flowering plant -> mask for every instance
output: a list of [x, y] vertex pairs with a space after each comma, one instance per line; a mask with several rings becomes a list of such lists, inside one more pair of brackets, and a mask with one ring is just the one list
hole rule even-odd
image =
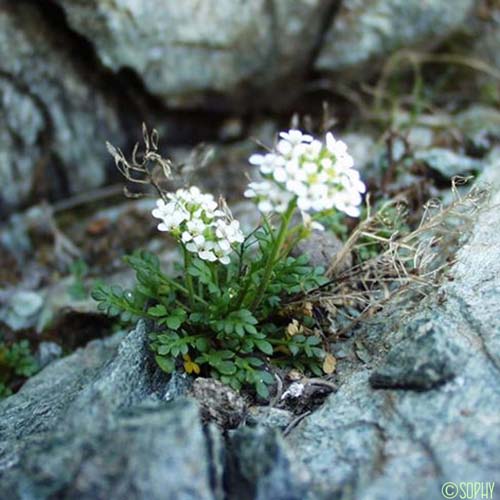
[[239, 222], [231, 219], [231, 215], [219, 209], [217, 204], [211, 194], [204, 194], [196, 187], [192, 187], [188, 190], [182, 188], [167, 196], [169, 200], [166, 204], [162, 198], [157, 201], [157, 208], [153, 210], [152, 215], [162, 220], [158, 227], [160, 231], [170, 232], [178, 241], [184, 252], [190, 252], [198, 255], [201, 260], [212, 262], [218, 261], [225, 265], [229, 264], [232, 245], [236, 243], [243, 243], [244, 237], [239, 227]]
[[[321, 227], [315, 219], [326, 211], [338, 210], [357, 217], [365, 188], [344, 143], [327, 134], [324, 143], [296, 129], [281, 133], [275, 148], [269, 153], [252, 155], [249, 163], [258, 166], [262, 179], [249, 184], [245, 195], [255, 200], [262, 216], [260, 225], [245, 235], [223, 200], [217, 203], [212, 195], [203, 193], [196, 187], [169, 192], [159, 189], [161, 197], [152, 213], [159, 220], [158, 229], [169, 233], [179, 245], [183, 258], [183, 272], [173, 278], [161, 271], [158, 258], [146, 252], [137, 252], [125, 260], [136, 271], [137, 283], [134, 289], [125, 291], [101, 284], [93, 292], [101, 310], [130, 322], [145, 317], [155, 324], [150, 339], [157, 363], [166, 372], [182, 369], [188, 373], [212, 375], [236, 389], [252, 385], [260, 396], [267, 397], [269, 386], [275, 382], [271, 366], [294, 368], [303, 371], [310, 370], [319, 375], [328, 346], [318, 331], [313, 311], [309, 308], [286, 313], [286, 303], [290, 298], [325, 284], [327, 279], [322, 268], [308, 266], [308, 256], [291, 257], [290, 253], [296, 243], [312, 229]], [[128, 164], [121, 152], [112, 148], [118, 167], [126, 173]], [[302, 223], [292, 226], [292, 219], [297, 212], [302, 212]], [[146, 138], [146, 147], [157, 142]], [[145, 165], [140, 164], [147, 176], [149, 171]]]

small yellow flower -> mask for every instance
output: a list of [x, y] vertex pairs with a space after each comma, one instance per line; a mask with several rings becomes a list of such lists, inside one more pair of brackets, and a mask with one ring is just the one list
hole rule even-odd
[[190, 356], [187, 354], [183, 356], [184, 361], [183, 365], [186, 373], [191, 374], [191, 373], [200, 374], [200, 366], [195, 362], [191, 360]]

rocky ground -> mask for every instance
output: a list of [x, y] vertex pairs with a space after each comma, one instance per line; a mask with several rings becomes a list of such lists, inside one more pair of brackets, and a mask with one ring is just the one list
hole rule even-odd
[[[274, 407], [248, 408], [234, 400], [217, 398], [217, 388], [194, 391], [204, 412], [190, 395], [188, 381], [178, 376], [169, 381], [154, 366], [146, 344], [146, 327], [142, 323], [132, 332], [93, 342], [49, 366], [0, 406], [0, 464], [2, 488], [7, 498], [221, 498], [298, 499], [347, 498], [368, 499], [399, 498], [425, 499], [439, 496], [441, 485], [447, 481], [496, 481], [500, 469], [499, 428], [500, 325], [498, 311], [500, 288], [499, 232], [500, 170], [497, 163], [484, 173], [492, 187], [492, 198], [479, 215], [470, 239], [458, 254], [458, 261], [440, 288], [407, 313], [403, 322], [393, 314], [375, 326], [364, 327], [356, 335], [370, 357], [362, 362], [349, 351], [339, 373], [337, 389], [318, 410], [304, 414], [302, 420]], [[232, 410], [238, 428], [222, 434], [215, 422], [228, 424], [229, 420], [217, 420], [217, 404], [226, 417]], [[212, 422], [206, 423], [207, 404]]]
[[355, 95], [356, 84], [365, 83], [395, 62], [392, 55], [400, 48], [418, 53], [441, 46], [446, 54], [455, 48], [464, 59], [457, 67], [479, 69], [451, 75], [444, 80], [483, 79], [483, 93], [492, 92], [490, 77], [498, 74], [498, 12], [493, 1], [456, 0], [452, 3], [440, 0], [368, 0], [299, 0], [205, 1], [187, 0], [171, 6], [160, 0], [146, 2], [124, 2], [50, 0], [45, 2], [3, 0], [0, 4], [0, 105], [5, 124], [0, 133], [0, 179], [2, 186], [0, 208], [4, 213], [44, 198], [59, 199], [101, 186], [113, 178], [112, 161], [105, 162], [105, 139], [125, 149], [136, 141], [142, 120], [160, 130], [167, 147], [193, 145], [200, 141], [232, 141], [256, 135], [269, 117], [281, 113], [288, 120], [291, 110], [313, 112], [314, 108], [305, 97], [360, 104]]
[[[499, 36], [500, 10], [494, 1], [343, 0], [207, 1], [160, 2], [53, 0], [45, 2], [0, 0], [0, 114], [6, 122], [0, 129], [0, 341], [28, 340], [41, 372], [30, 378], [23, 374], [10, 383], [15, 394], [0, 401], [0, 498], [17, 499], [284, 499], [441, 499], [441, 485], [449, 481], [500, 482], [500, 191]], [[204, 141], [212, 147], [199, 153], [209, 158], [197, 181], [207, 189], [227, 195], [235, 216], [250, 228], [257, 214], [241, 198], [249, 154], [256, 149], [251, 138], [270, 143], [279, 127], [288, 124], [292, 111], [311, 113], [316, 129], [324, 100], [331, 104], [325, 120], [341, 133], [375, 198], [402, 195], [417, 218], [428, 197], [451, 201], [450, 178], [471, 175], [475, 186], [490, 193], [467, 224], [451, 227], [461, 238], [453, 263], [433, 290], [392, 304], [331, 343], [337, 366], [331, 376], [307, 381], [302, 397], [280, 398], [292, 380], [267, 402], [236, 394], [214, 381], [174, 374], [170, 379], [157, 368], [147, 345], [147, 323], [126, 332], [98, 313], [87, 291], [96, 278], [127, 285], [134, 276], [122, 266], [121, 255], [144, 245], [159, 254], [166, 267], [176, 258], [170, 246], [158, 234], [150, 214], [152, 199], [123, 201], [120, 183], [103, 143], [108, 140], [127, 151], [136, 140], [142, 120], [157, 127], [172, 157], [185, 160], [195, 144]], [[328, 264], [339, 250], [340, 240], [320, 240], [299, 249]]]

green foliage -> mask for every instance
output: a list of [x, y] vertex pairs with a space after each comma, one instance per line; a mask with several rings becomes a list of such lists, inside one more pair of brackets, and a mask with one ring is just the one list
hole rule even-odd
[[358, 241], [356, 248], [357, 256], [360, 261], [365, 261], [375, 257], [385, 250], [387, 246], [383, 241], [387, 241], [397, 234], [401, 236], [408, 233], [410, 229], [406, 221], [405, 213], [399, 205], [384, 205], [381, 200], [375, 207], [376, 213], [376, 219], [374, 222], [376, 229], [371, 237], [367, 236], [361, 236]]
[[39, 368], [37, 363], [30, 350], [30, 346], [28, 340], [23, 340], [14, 343], [9, 346], [3, 342], [0, 343], [0, 398], [6, 397], [12, 393], [12, 385], [15, 381], [23, 378], [27, 378], [35, 374]]
[[71, 298], [75, 300], [82, 300], [88, 297], [88, 291], [84, 283], [84, 279], [87, 274], [88, 270], [87, 265], [83, 259], [79, 259], [74, 261], [70, 265], [70, 272], [73, 277], [73, 281], [68, 288], [68, 292]]
[[318, 222], [319, 222], [328, 230], [332, 232], [342, 241], [346, 241], [349, 231], [349, 229], [346, 223], [346, 215], [343, 213], [335, 210], [331, 210], [321, 214], [318, 218]]
[[[100, 283], [95, 286], [92, 295], [101, 311], [131, 324], [141, 318], [151, 320], [154, 327], [150, 337], [150, 345], [160, 368], [168, 373], [181, 369], [189, 373], [215, 377], [239, 391], [242, 387], [253, 387], [262, 398], [268, 397], [269, 387], [275, 380], [272, 370], [273, 365], [320, 373], [324, 352], [321, 346], [321, 339], [312, 333], [313, 329], [306, 329], [309, 335], [289, 336], [279, 312], [286, 299], [308, 291], [326, 282], [323, 269], [309, 266], [307, 256], [289, 257], [270, 226], [266, 224], [248, 236], [234, 260], [227, 266], [204, 261], [193, 255], [186, 259], [183, 273], [175, 278], [167, 276], [161, 269], [157, 257], [142, 250], [126, 257], [126, 262], [136, 271], [136, 286], [131, 291]], [[302, 323], [314, 321], [310, 318], [295, 316]]]

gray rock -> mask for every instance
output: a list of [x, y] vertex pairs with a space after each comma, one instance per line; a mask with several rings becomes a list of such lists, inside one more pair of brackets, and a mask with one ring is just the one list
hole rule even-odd
[[60, 345], [53, 342], [44, 341], [39, 344], [36, 356], [38, 366], [42, 369], [43, 368], [63, 355], [63, 351]]
[[445, 330], [450, 325], [437, 324], [424, 318], [409, 324], [404, 335], [405, 339], [392, 348], [387, 357], [386, 363], [369, 377], [372, 387], [388, 389], [392, 388], [411, 389], [419, 391], [425, 391], [439, 386], [453, 379], [455, 375], [454, 367], [455, 363], [453, 347], [449, 345]]
[[179, 398], [187, 395], [191, 387], [192, 383], [192, 378], [187, 375], [187, 374], [174, 371], [171, 376], [162, 395], [162, 399], [166, 401], [172, 401]]
[[52, 498], [61, 494], [68, 498], [97, 499], [121, 499], [125, 498], [150, 499], [211, 499], [209, 471], [207, 467], [208, 454], [196, 407], [192, 402], [178, 401], [153, 408], [137, 408], [116, 418], [113, 427], [82, 435], [75, 432], [69, 435], [60, 434], [50, 439], [38, 439], [19, 453], [19, 462], [5, 473], [2, 480], [2, 491], [11, 498]]
[[491, 149], [493, 142], [500, 140], [500, 112], [493, 108], [480, 105], [473, 105], [468, 109], [456, 115], [454, 121], [456, 125], [463, 133], [468, 140], [472, 142], [473, 146], [477, 149], [486, 151]]
[[356, 132], [351, 132], [342, 136], [342, 140], [347, 144], [350, 153], [354, 160], [356, 169], [360, 171], [362, 178], [364, 178], [367, 173], [375, 155], [380, 153], [380, 147], [370, 135]]
[[[298, 243], [291, 252], [293, 256], [306, 255], [309, 257], [309, 264], [312, 266], [319, 266], [328, 269], [336, 255], [340, 252], [343, 247], [342, 241], [329, 231], [312, 230], [309, 236]], [[349, 266], [352, 261], [352, 257], [350, 252], [339, 265], [338, 269], [341, 270]]]
[[296, 458], [278, 431], [262, 427], [256, 427], [255, 429], [245, 428], [237, 431], [231, 436], [229, 461], [231, 465], [228, 488], [229, 498], [236, 498], [262, 500], [301, 500], [306, 497], [310, 486], [310, 477], [309, 473]]
[[255, 0], [236, 2], [229, 0], [207, 0], [201, 3], [194, 0], [173, 3], [156, 0], [145, 2], [118, 1], [109, 3], [102, 0], [56, 0], [64, 9], [72, 28], [93, 42], [102, 64], [116, 71], [125, 68], [131, 68], [140, 75], [150, 92], [162, 98], [164, 102], [174, 106], [190, 106], [203, 100], [203, 95], [210, 92], [229, 97], [256, 89], [265, 90], [287, 77], [287, 98], [293, 94], [294, 86], [290, 76], [304, 73], [319, 37], [324, 16], [331, 10], [333, 2], [320, 0], [275, 1]]
[[66, 40], [53, 26], [48, 26], [46, 21], [35, 7], [26, 2], [0, 2], [0, 114], [3, 118], [0, 134], [0, 184], [9, 188], [1, 189], [0, 206], [14, 207], [25, 203], [32, 195], [45, 196], [61, 196], [102, 185], [106, 175], [103, 165], [106, 139], [116, 141], [123, 137], [115, 109], [107, 96], [102, 93], [92, 75], [82, 72], [70, 40]]
[[213, 422], [222, 429], [231, 429], [239, 426], [245, 417], [246, 409], [246, 402], [240, 395], [228, 386], [217, 380], [199, 377], [195, 379], [190, 390], [190, 395], [196, 399], [200, 407], [202, 418], [207, 422]]
[[211, 464], [221, 462], [219, 438], [215, 430], [206, 435], [202, 427], [197, 406], [192, 401], [181, 398], [169, 403], [161, 401], [166, 384], [164, 376], [156, 369], [146, 346], [146, 333], [143, 323], [128, 335], [120, 334], [105, 340], [95, 341], [71, 355], [51, 364], [39, 374], [28, 381], [21, 391], [0, 404], [0, 489], [7, 498], [39, 499], [54, 498], [111, 499], [192, 499], [212, 499], [220, 488], [220, 479]]
[[323, 46], [316, 63], [316, 68], [321, 71], [341, 73], [344, 80], [350, 75], [356, 78], [365, 77], [379, 67], [372, 62], [379, 61], [399, 49], [432, 46], [462, 26], [470, 10], [474, 4], [474, 0], [457, 0], [450, 2], [443, 0], [429, 0], [425, 2], [418, 0], [345, 0], [342, 4], [333, 24], [325, 38]]
[[250, 426], [261, 426], [265, 428], [268, 428], [285, 430], [287, 426], [291, 423], [295, 416], [290, 411], [270, 406], [253, 406], [248, 409], [246, 424]]
[[[376, 376], [366, 365], [355, 368], [344, 377], [338, 391], [317, 411], [303, 420], [289, 435], [288, 445], [312, 475], [310, 498], [354, 498], [366, 500], [385, 499], [389, 493], [395, 499], [423, 499], [440, 497], [442, 484], [448, 481], [498, 481], [500, 466], [500, 430], [498, 412], [500, 405], [500, 319], [498, 312], [500, 301], [500, 234], [497, 229], [500, 224], [500, 172], [493, 164], [486, 177], [493, 186], [494, 193], [488, 209], [481, 213], [471, 237], [458, 254], [458, 262], [451, 271], [451, 279], [441, 286], [439, 302], [434, 295], [424, 302], [402, 323], [399, 316], [358, 333], [371, 348]], [[382, 375], [387, 390], [373, 389], [369, 382]], [[388, 355], [380, 346], [390, 345]]]
[[433, 170], [441, 174], [444, 178], [449, 179], [454, 176], [480, 172], [484, 166], [483, 162], [474, 158], [459, 154], [444, 148], [432, 148], [432, 149], [417, 151], [415, 154], [415, 158], [427, 164]]
[[20, 290], [8, 295], [2, 308], [0, 308], [0, 321], [6, 324], [14, 331], [32, 327], [36, 324], [38, 314], [43, 306], [44, 300], [43, 296], [36, 292], [28, 290]]
[[474, 76], [481, 90], [482, 97], [487, 99], [492, 103], [497, 103], [500, 96], [498, 86], [498, 70], [500, 67], [500, 55], [498, 48], [500, 45], [500, 5], [496, 2], [492, 2], [483, 6], [479, 4], [478, 13], [482, 10], [482, 15], [477, 15], [474, 21], [474, 26], [470, 40], [470, 44], [464, 48], [472, 51], [471, 56], [480, 60], [487, 65], [489, 72], [479, 72]]

